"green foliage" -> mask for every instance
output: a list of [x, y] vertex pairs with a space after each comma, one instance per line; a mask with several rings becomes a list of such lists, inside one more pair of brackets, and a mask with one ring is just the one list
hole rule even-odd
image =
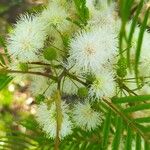
[[122, 57], [118, 60], [117, 64], [118, 68], [117, 69], [117, 75], [120, 77], [125, 77], [127, 74], [127, 62], [126, 58]]
[[[0, 36], [0, 47], [3, 47], [6, 53], [7, 48], [6, 50], [6, 47], [4, 38]], [[3, 56], [0, 52], [0, 60], [2, 64], [5, 64], [4, 54]]]
[[19, 66], [20, 70], [21, 70], [25, 72], [29, 71], [28, 70], [28, 64], [24, 63], [20, 63], [19, 65], [21, 66]]
[[127, 129], [127, 133], [125, 145], [125, 149], [128, 150], [132, 150], [132, 143], [133, 137], [131, 128], [128, 126]]
[[123, 130], [123, 123], [122, 118], [118, 117], [116, 117], [116, 129], [113, 141], [112, 146], [112, 150], [119, 150], [119, 146], [121, 142], [121, 138]]
[[126, 36], [125, 27], [127, 22], [131, 14], [130, 15], [132, 4], [133, 4], [133, 0], [120, 0], [120, 14], [122, 22], [122, 23], [120, 31], [119, 40], [119, 44], [120, 54], [122, 58], [123, 51], [122, 46], [124, 37], [126, 40]]
[[141, 150], [141, 138], [139, 134], [137, 134], [136, 137], [136, 150]]
[[138, 21], [138, 17], [141, 11], [143, 5], [143, 1], [145, 0], [141, 0], [137, 8], [136, 14], [135, 15], [132, 20], [134, 20], [132, 22], [130, 31], [128, 39], [128, 44], [127, 55], [127, 59], [128, 61], [127, 60], [129, 68], [130, 68], [130, 50], [133, 36], [134, 32], [136, 26]]
[[81, 0], [83, 1], [79, 0], [74, 0], [74, 2], [76, 7], [77, 13], [78, 18], [79, 16], [79, 24], [83, 25], [81, 24], [86, 25], [87, 23], [88, 18], [89, 20], [89, 12], [87, 7], [86, 6], [86, 0]]
[[4, 74], [0, 74], [0, 90], [1, 90], [8, 85], [8, 84], [12, 79], [13, 78]]
[[147, 22], [149, 15], [149, 9], [148, 9], [145, 14], [144, 20], [142, 24], [141, 23], [141, 27], [138, 40], [136, 52], [135, 65], [135, 73], [137, 81], [138, 83], [138, 65], [139, 63], [141, 50], [143, 38], [145, 30], [146, 30]]
[[8, 89], [3, 89], [0, 93], [0, 105], [9, 106], [11, 104], [13, 97], [12, 93], [7, 90]]
[[45, 49], [43, 54], [45, 59], [51, 61], [56, 59], [57, 57], [57, 53], [55, 49], [53, 48], [49, 48]]
[[149, 109], [150, 108], [150, 104], [138, 104], [134, 106], [132, 106], [130, 107], [125, 109], [125, 111], [124, 109], [125, 113], [129, 113], [142, 110]]
[[81, 88], [78, 89], [78, 94], [80, 97], [84, 97], [88, 96], [88, 89], [85, 87]]
[[[106, 117], [103, 125], [102, 128], [99, 128], [94, 131], [90, 132], [86, 132], [80, 129], [75, 128], [73, 134], [67, 137], [63, 140], [62, 141], [60, 146], [60, 150], [68, 149], [69, 150], [74, 150], [78, 149], [81, 150], [96, 150], [100, 148], [100, 146], [102, 150], [106, 150], [108, 146], [108, 145], [112, 144], [112, 149], [120, 149], [120, 147], [124, 142], [125, 148], [125, 149], [129, 150], [133, 148], [133, 144], [131, 143], [136, 142], [136, 149], [140, 149], [140, 148], [143, 143], [142, 141], [145, 141], [145, 149], [148, 149], [149, 145], [149, 142], [148, 142], [146, 137], [148, 137], [150, 131], [149, 127], [145, 127], [140, 123], [145, 123], [149, 121], [149, 119], [148, 118], [142, 119], [133, 119], [124, 113], [122, 107], [115, 105], [115, 110], [112, 106], [110, 111], [110, 107], [105, 107], [105, 103], [104, 105], [104, 109], [106, 112]], [[0, 138], [3, 143], [3, 148], [12, 147], [15, 149], [19, 149], [21, 147], [24, 149], [40, 149], [38, 150], [47, 149], [53, 149], [54, 143], [54, 141], [45, 137], [45, 135], [38, 130], [38, 125], [34, 119], [33, 120], [33, 116], [28, 116], [30, 117], [24, 118], [23, 117], [22, 121], [18, 121], [17, 123], [25, 127], [28, 132], [28, 133], [32, 132], [32, 135], [25, 134], [17, 131], [11, 131], [7, 132], [6, 136]], [[113, 141], [111, 144], [109, 138], [113, 135], [114, 135]], [[125, 117], [122, 116], [127, 116]]]
[[139, 118], [135, 119], [136, 122], [141, 123], [150, 123], [150, 117], [145, 117], [143, 118]]
[[[4, 38], [0, 36], [0, 47], [3, 47], [4, 51], [4, 54], [1, 54], [0, 52], [0, 67], [4, 65], [6, 65], [6, 60], [10, 61], [10, 57], [8, 55], [6, 46]], [[12, 80], [12, 77], [11, 77], [6, 74], [5, 74], [3, 70], [0, 70], [0, 90], [1, 90], [6, 87], [8, 83]]]
[[129, 96], [117, 98], [114, 97], [112, 100], [112, 102], [117, 104], [122, 103], [129, 103], [142, 102], [149, 101], [150, 99], [150, 95], [140, 95], [138, 96]]
[[37, 98], [35, 98], [37, 103], [39, 103], [45, 100], [45, 96], [41, 94], [40, 94], [35, 97]]
[[106, 115], [106, 118], [104, 122], [103, 131], [103, 136], [102, 149], [107, 149], [108, 144], [109, 140], [110, 129], [111, 125], [111, 121], [112, 111], [110, 110], [109, 109]]

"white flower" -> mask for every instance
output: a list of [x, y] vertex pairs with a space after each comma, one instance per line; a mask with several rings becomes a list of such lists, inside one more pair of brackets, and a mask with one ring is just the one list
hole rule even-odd
[[91, 27], [97, 26], [101, 27], [105, 26], [109, 26], [110, 29], [113, 30], [117, 33], [119, 33], [119, 30], [121, 26], [121, 21], [116, 14], [115, 12], [116, 11], [112, 12], [108, 10], [102, 12], [98, 10], [94, 11], [92, 16], [88, 22], [88, 26]]
[[8, 42], [8, 49], [11, 55], [12, 55], [17, 59], [20, 61], [25, 62], [34, 60], [34, 61], [38, 59], [37, 56], [38, 50], [39, 50], [44, 47], [44, 42], [46, 38], [45, 27], [45, 26], [38, 18], [34, 16], [29, 16], [28, 14], [20, 16], [20, 19], [15, 26], [14, 31], [9, 35]]
[[88, 8], [90, 12], [90, 14], [94, 15], [95, 14], [94, 11], [99, 10], [103, 11], [108, 9], [109, 7], [107, 0], [106, 1], [100, 0], [86, 0], [86, 5]]
[[116, 86], [114, 77], [112, 73], [110, 72], [104, 71], [102, 70], [99, 74], [95, 75], [95, 79], [91, 85], [91, 86], [89, 90], [89, 96], [94, 98], [94, 97], [98, 99], [102, 98], [103, 96], [107, 97], [111, 97], [114, 96], [115, 92], [115, 90]]
[[112, 3], [109, 5], [108, 6], [107, 1], [103, 2], [103, 1], [98, 3], [100, 3], [99, 9], [93, 9], [92, 13], [91, 14], [90, 19], [88, 21], [88, 25], [89, 27], [100, 26], [98, 27], [103, 26], [110, 26], [108, 27], [114, 30], [118, 33], [119, 33], [119, 30], [121, 26], [121, 19], [120, 21], [116, 10], [116, 3]]
[[113, 58], [116, 53], [117, 43], [117, 41], [116, 36], [112, 30], [110, 30], [107, 26], [105, 27], [99, 28], [95, 28], [91, 31], [87, 32], [84, 32], [84, 31], [78, 34], [71, 40], [70, 44], [70, 48], [69, 52], [70, 56], [68, 59], [69, 64], [72, 64], [73, 67], [73, 64], [76, 68], [82, 70], [86, 72], [90, 71], [92, 72], [96, 72], [101, 68], [103, 64], [107, 62], [109, 58], [110, 59]]
[[100, 11], [106, 10], [113, 6], [115, 3], [113, 2], [108, 2], [107, 0], [103, 1], [105, 0], [98, 0], [97, 4], [98, 2], [97, 6], [98, 4], [98, 9], [102, 10]]
[[[38, 107], [37, 109], [36, 118], [39, 124], [42, 128], [47, 134], [47, 136], [51, 138], [55, 138], [56, 136], [56, 130], [57, 126], [56, 119], [56, 108], [55, 103], [52, 103], [50, 107], [50, 109], [45, 103], [41, 103]], [[69, 110], [68, 109], [68, 105], [64, 103], [63, 101], [61, 105], [62, 113], [62, 117], [63, 115], [62, 121], [60, 133], [59, 137], [62, 139], [63, 138], [68, 135], [72, 133], [72, 124], [68, 115]]]
[[[49, 3], [48, 7], [42, 12], [41, 16], [40, 16], [42, 21], [50, 27], [55, 26], [58, 30], [63, 31], [67, 29], [68, 29], [69, 24], [70, 25], [69, 21], [66, 20], [67, 16], [68, 18], [68, 13], [66, 11], [60, 4], [56, 2], [51, 2], [53, 3]], [[51, 28], [48, 28], [48, 29], [49, 30]]]
[[73, 115], [72, 117], [74, 121], [77, 126], [82, 128], [83, 129], [89, 131], [93, 130], [102, 124], [103, 116], [103, 114], [92, 109], [89, 103], [90, 102], [87, 102], [83, 104], [79, 102], [80, 103], [77, 103], [74, 107], [73, 111]]

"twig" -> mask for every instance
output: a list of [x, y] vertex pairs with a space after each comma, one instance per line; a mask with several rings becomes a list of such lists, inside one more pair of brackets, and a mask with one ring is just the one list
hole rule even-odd
[[[42, 76], [50, 78], [53, 80], [57, 81], [57, 77], [51, 75], [46, 73], [39, 72], [25, 71], [11, 70], [2, 70], [6, 73], [15, 73], [26, 74], [30, 74]], [[1, 69], [0, 71], [2, 71]]]

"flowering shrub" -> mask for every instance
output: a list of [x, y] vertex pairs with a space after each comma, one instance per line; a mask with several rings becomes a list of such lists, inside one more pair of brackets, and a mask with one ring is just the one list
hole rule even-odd
[[[65, 140], [70, 143], [70, 147], [67, 145], [63, 146], [70, 149], [72, 141], [75, 142], [84, 132], [89, 139], [83, 136], [86, 142], [78, 141], [78, 149], [106, 149], [110, 147], [113, 149], [131, 149], [135, 147], [138, 149], [145, 146], [145, 150], [149, 145], [149, 132], [150, 127], [141, 123], [150, 123], [150, 112], [145, 116], [136, 115], [136, 111], [143, 111], [150, 109], [149, 99], [150, 85], [150, 34], [148, 31], [147, 26], [149, 11], [149, 5], [145, 2], [138, 2], [133, 13], [130, 14], [133, 5], [133, 1], [108, 2], [103, 0], [76, 0], [72, 1], [62, 0], [54, 0], [48, 2], [41, 12], [33, 14], [27, 13], [19, 17], [11, 32], [8, 34], [6, 49], [6, 54], [11, 62], [6, 64], [1, 63], [1, 72], [14, 78], [14, 83], [26, 79], [30, 80], [30, 90], [35, 99], [37, 108], [35, 117], [41, 130], [45, 133], [46, 137], [55, 140], [55, 149], [58, 149]], [[143, 20], [137, 20], [140, 13], [143, 5], [147, 5]], [[78, 136], [73, 136], [77, 133], [81, 133]], [[71, 139], [66, 138], [71, 137]]]

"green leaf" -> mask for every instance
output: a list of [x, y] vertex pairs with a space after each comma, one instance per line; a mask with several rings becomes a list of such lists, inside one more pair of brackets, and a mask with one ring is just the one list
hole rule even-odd
[[117, 97], [112, 98], [112, 102], [116, 104], [125, 103], [131, 103], [140, 102], [149, 101], [150, 99], [150, 95], [140, 95], [138, 96], [131, 96], [116, 98]]
[[0, 90], [1, 90], [7, 86], [12, 79], [12, 77], [2, 74], [0, 74]]
[[146, 150], [150, 150], [150, 143], [149, 143], [145, 141], [144, 145], [144, 149]]
[[46, 49], [45, 49], [43, 54], [45, 59], [51, 61], [56, 59], [57, 57], [57, 53], [55, 49], [50, 47]]
[[150, 109], [150, 104], [137, 104], [139, 105], [129, 107], [129, 108], [124, 109], [125, 114], [126, 113], [129, 113], [142, 110], [149, 109]]
[[[103, 99], [104, 103], [105, 101], [107, 105], [110, 106], [113, 111], [114, 112], [120, 116], [122, 120], [123, 118], [125, 122], [128, 127], [133, 130], [138, 134], [146, 141], [148, 138], [149, 140], [150, 127], [148, 126], [143, 126], [135, 122], [134, 119], [130, 118], [132, 117], [128, 115], [124, 112], [126, 111], [121, 111], [124, 109], [120, 106], [119, 106], [107, 101], [106, 99]], [[117, 133], [118, 131], [118, 136], [116, 136], [120, 138], [118, 138], [116, 138], [116, 141], [115, 138], [114, 139], [113, 142], [113, 148], [114, 150], [117, 145], [118, 146], [117, 140], [118, 139], [119, 139], [120, 141], [121, 135], [121, 128], [123, 129], [123, 125], [122, 124], [121, 126], [122, 122], [117, 120], [117, 123], [114, 124], [116, 124], [115, 127], [116, 125], [115, 129], [116, 129], [115, 137]], [[114, 140], [117, 144], [115, 144], [114, 143], [115, 143]], [[117, 149], [119, 148], [117, 146]], [[129, 107], [128, 109], [130, 109]], [[121, 127], [119, 127], [120, 125]]]
[[87, 7], [86, 6], [86, 0], [81, 0], [83, 1], [79, 0], [74, 0], [75, 6], [76, 6], [77, 14], [81, 22], [81, 24], [86, 25], [87, 23], [88, 18], [89, 20], [89, 11]]
[[135, 30], [135, 28], [137, 24], [138, 18], [142, 8], [143, 4], [143, 1], [145, 0], [141, 0], [136, 11], [136, 13], [132, 20], [132, 22], [129, 35], [128, 41], [128, 45], [127, 48], [128, 46], [127, 53], [127, 60], [129, 68], [130, 68], [130, 63], [131, 65], [130, 60], [130, 51], [132, 38]]
[[3, 56], [4, 55], [0, 54], [0, 61], [3, 62], [1, 63], [5, 65], [5, 61]]
[[133, 138], [132, 131], [129, 125], [127, 128], [127, 135], [126, 139], [125, 148], [127, 150], [132, 150], [132, 140]]
[[112, 150], [120, 150], [119, 146], [120, 146], [121, 139], [123, 128], [123, 122], [122, 118], [118, 117], [116, 118], [117, 120], [116, 130], [112, 145]]
[[79, 88], [78, 91], [78, 95], [83, 98], [84, 97], [88, 96], [88, 89], [85, 87], [81, 87], [83, 88]]
[[20, 62], [19, 67], [21, 70], [21, 71], [26, 72], [28, 72], [29, 68], [28, 64], [26, 63], [21, 63]]
[[[6, 106], [10, 106], [12, 103], [12, 101], [13, 97], [12, 92], [8, 91], [8, 89], [4, 89], [0, 91], [0, 105]], [[8, 116], [7, 118], [9, 118]]]
[[111, 114], [112, 112], [110, 109], [106, 115], [106, 118], [104, 122], [103, 132], [103, 136], [102, 149], [107, 149], [108, 141], [108, 139], [110, 131], [111, 121], [111, 116], [112, 118]]
[[40, 94], [36, 96], [35, 99], [38, 104], [46, 99], [44, 95]]
[[141, 150], [141, 136], [138, 134], [136, 134], [136, 150]]
[[8, 10], [9, 8], [10, 7], [2, 4], [0, 4], [0, 14], [1, 14]]
[[136, 117], [135, 122], [140, 123], [150, 123], [150, 117], [145, 117], [143, 118], [137, 118]]
[[133, 3], [133, 0], [121, 0], [120, 3], [120, 12], [122, 23], [119, 36], [119, 48], [120, 56], [122, 57], [123, 56], [122, 51], [122, 47], [123, 39], [125, 38], [126, 40], [126, 34], [125, 29], [126, 23], [128, 20], [130, 15], [130, 11]]
[[[10, 56], [9, 56], [7, 48], [5, 39], [1, 36], [0, 37], [0, 47], [3, 47], [5, 53], [3, 54], [5, 54], [5, 58], [7, 58], [10, 63], [11, 61]], [[5, 65], [6, 64], [5, 61], [4, 56], [0, 54], [0, 59], [3, 65], [4, 64]]]
[[140, 124], [136, 124], [139, 129], [143, 132], [145, 132], [145, 138], [148, 134], [149, 136], [150, 130], [150, 126], [145, 126]]
[[6, 47], [5, 39], [1, 36], [0, 37], [0, 46], [2, 47]]
[[143, 39], [147, 24], [147, 22], [149, 15], [149, 9], [148, 9], [145, 14], [144, 20], [142, 24], [141, 23], [141, 27], [138, 40], [137, 45], [136, 51], [135, 62], [135, 73], [137, 84], [138, 82], [138, 66], [140, 58], [140, 56], [142, 45]]

